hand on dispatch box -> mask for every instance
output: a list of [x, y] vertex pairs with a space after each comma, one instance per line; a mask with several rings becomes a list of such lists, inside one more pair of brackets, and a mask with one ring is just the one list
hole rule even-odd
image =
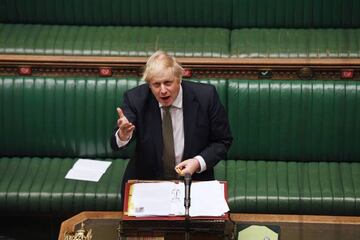
[[192, 175], [197, 171], [200, 170], [200, 164], [198, 160], [194, 158], [192, 158], [181, 162], [175, 167], [175, 171], [181, 176], [185, 176], [185, 173], [188, 173]]

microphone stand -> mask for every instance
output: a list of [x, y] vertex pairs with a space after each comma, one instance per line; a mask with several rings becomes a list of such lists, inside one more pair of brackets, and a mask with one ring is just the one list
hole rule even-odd
[[189, 210], [191, 203], [190, 193], [191, 181], [191, 174], [187, 173], [186, 173], [184, 177], [185, 195], [184, 199], [185, 215], [185, 239], [188, 240], [190, 239], [190, 221]]

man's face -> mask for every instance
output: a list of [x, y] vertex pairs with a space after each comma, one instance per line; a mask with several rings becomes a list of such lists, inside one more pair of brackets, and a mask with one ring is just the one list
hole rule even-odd
[[167, 73], [169, 74], [164, 74], [153, 78], [153, 79], [149, 80], [149, 85], [152, 92], [158, 102], [164, 106], [168, 106], [172, 105], [178, 94], [180, 89], [180, 80], [172, 75], [172, 74]]

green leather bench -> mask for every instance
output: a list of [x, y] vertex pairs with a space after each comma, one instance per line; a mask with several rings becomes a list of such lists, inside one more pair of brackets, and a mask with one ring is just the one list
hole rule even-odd
[[231, 211], [238, 212], [313, 214], [342, 215], [360, 215], [360, 150], [359, 146], [360, 142], [360, 97], [359, 93], [360, 83], [356, 81], [315, 81], [239, 80], [228, 80], [228, 104], [227, 109], [234, 138], [233, 145], [229, 153], [228, 160], [218, 166], [218, 178], [229, 180], [229, 202]]
[[[0, 213], [22, 213], [45, 214], [72, 215], [87, 210], [120, 210], [122, 176], [129, 158], [133, 151], [132, 147], [120, 152], [113, 152], [110, 146], [110, 137], [115, 126], [117, 117], [116, 108], [121, 104], [124, 91], [134, 87], [141, 82], [137, 79], [93, 78], [82, 78], [0, 77]], [[65, 176], [78, 158], [84, 158], [111, 161], [111, 165], [100, 181], [96, 183], [65, 179]], [[200, 80], [217, 86], [221, 100], [226, 102], [226, 80]]]
[[231, 25], [231, 0], [220, 1], [216, 0], [194, 0], [176, 1], [158, 0], [154, 1], [132, 0], [119, 0], [85, 2], [76, 0], [70, 4], [65, 0], [54, 2], [24, 1], [16, 0], [12, 2], [0, 1], [0, 36], [6, 36], [0, 38], [0, 54], [30, 54], [53, 55], [83, 55], [106, 56], [148, 56], [159, 49], [165, 50], [178, 56], [195, 57], [229, 57], [230, 30], [226, 28]]
[[[129, 154], [125, 152], [114, 154], [109, 145], [109, 137], [115, 125], [116, 113], [114, 109], [118, 105], [124, 90], [135, 86], [139, 83], [137, 79], [130, 80], [114, 79], [44, 78], [0, 77], [0, 113], [1, 117], [0, 124], [1, 128], [0, 137], [0, 213], [7, 213], [64, 214], [72, 214], [87, 210], [114, 210], [121, 209], [121, 179], [127, 163], [124, 159]], [[98, 183], [72, 180], [63, 178], [78, 158], [88, 158], [113, 162]]]
[[[360, 215], [360, 127], [359, 123], [360, 81], [304, 81], [264, 80], [190, 79], [215, 85], [229, 116], [234, 141], [227, 158], [220, 162], [215, 169], [216, 179], [228, 181], [228, 201], [232, 213], [264, 213], [350, 215]], [[139, 80], [134, 78], [55, 77], [22, 77], [10, 76], [0, 78], [0, 215], [8, 220], [0, 228], [1, 235], [14, 239], [57, 239], [60, 223], [66, 219], [82, 211], [120, 211], [121, 193], [120, 188], [122, 176], [132, 149], [115, 153], [110, 149], [109, 140], [117, 117], [115, 107], [119, 105], [124, 91], [140, 84]], [[111, 161], [111, 166], [98, 183], [64, 179], [67, 172], [78, 158], [86, 158]]]
[[360, 2], [351, 0], [310, 1], [306, 0], [279, 0], [275, 3], [267, 0], [195, 0], [174, 1], [160, 0], [153, 1], [130, 0], [87, 1], [73, 0], [70, 5], [66, 0], [50, 1], [35, 1], [13, 0], [15, 1], [0, 1], [0, 54], [111, 56], [148, 56], [158, 49], [162, 49], [177, 56], [187, 57], [252, 58], [359, 58]]
[[229, 80], [227, 84], [228, 103], [227, 108], [234, 140], [233, 144], [228, 155], [228, 159], [217, 166], [217, 178], [229, 181], [229, 202], [231, 212], [304, 214], [349, 215], [360, 215], [360, 100], [360, 81], [323, 81]]
[[[227, 158], [216, 166], [216, 178], [229, 181], [229, 201], [231, 212], [359, 215], [360, 211], [360, 127], [359, 123], [360, 81], [319, 81], [231, 80], [222, 79], [194, 80], [214, 84], [229, 115], [234, 141]], [[109, 140], [117, 117], [115, 109], [121, 102], [123, 92], [139, 84], [139, 79], [85, 78], [0, 77], [0, 112], [0, 212], [73, 214], [86, 210], [119, 210], [121, 181], [123, 172], [132, 149], [115, 153], [110, 149]], [[86, 182], [63, 179], [77, 158], [88, 158], [112, 161], [112, 165], [98, 183]]]
[[277, 0], [276, 2], [267, 0], [233, 0], [232, 10], [232, 28], [230, 53], [232, 58], [359, 58], [359, 37], [360, 17], [357, 13], [360, 9], [360, 4], [358, 1], [346, 0], [331, 0], [323, 1], [317, 0], [313, 1], [303, 0]]

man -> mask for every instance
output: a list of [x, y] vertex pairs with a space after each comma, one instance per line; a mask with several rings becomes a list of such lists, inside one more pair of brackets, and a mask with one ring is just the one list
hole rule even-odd
[[211, 85], [182, 81], [183, 68], [176, 62], [174, 58], [159, 50], [148, 59], [143, 76], [146, 83], [127, 91], [124, 95], [123, 107], [117, 109], [119, 117], [117, 121], [117, 126], [111, 140], [113, 150], [121, 149], [127, 146], [129, 142], [135, 140], [136, 144], [135, 156], [130, 161], [124, 174], [124, 183], [129, 179], [152, 180], [172, 180], [178, 177], [175, 168], [180, 174], [191, 173], [193, 180], [214, 180], [213, 166], [226, 157], [226, 153], [232, 142], [232, 138], [226, 113], [220, 101], [215, 88]]

